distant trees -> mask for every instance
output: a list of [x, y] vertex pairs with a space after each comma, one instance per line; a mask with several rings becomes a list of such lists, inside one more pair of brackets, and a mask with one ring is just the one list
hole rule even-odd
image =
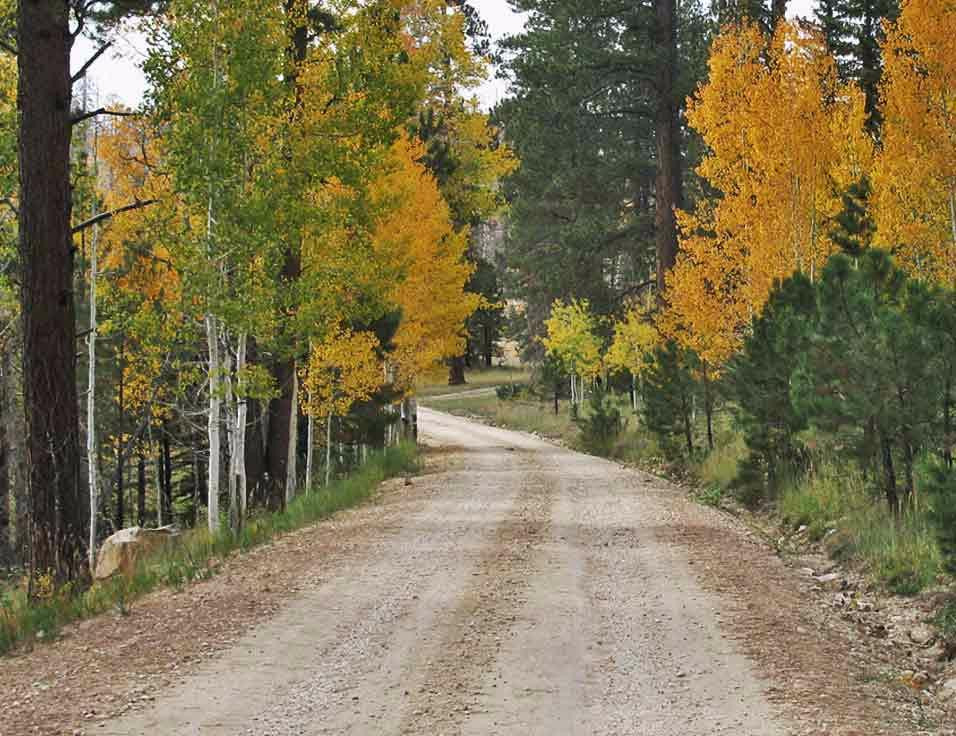
[[[598, 314], [620, 313], [627, 299], [660, 284], [678, 254], [675, 209], [684, 207], [685, 190], [697, 196], [690, 172], [698, 150], [681, 125], [685, 100], [702, 76], [713, 25], [706, 11], [696, 3], [677, 4], [669, 1], [629, 5], [599, 0], [547, 3], [530, 0], [516, 3], [517, 9], [531, 13], [524, 31], [503, 41], [504, 71], [515, 95], [501, 103], [495, 113], [523, 164], [506, 182], [505, 190], [512, 204], [504, 257], [510, 271], [509, 293], [526, 301], [529, 335], [539, 337], [554, 299], [586, 298]], [[528, 350], [534, 353], [536, 342], [528, 340]]]

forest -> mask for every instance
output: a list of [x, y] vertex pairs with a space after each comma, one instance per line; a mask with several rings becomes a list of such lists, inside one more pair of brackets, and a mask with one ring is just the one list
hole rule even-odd
[[[502, 62], [515, 94], [494, 110], [522, 164], [504, 183], [510, 205], [504, 279], [523, 305], [510, 319], [528, 357], [543, 366], [525, 397], [520, 386], [503, 397], [569, 401], [573, 430], [551, 429], [590, 451], [640, 462], [656, 458], [679, 475], [690, 476], [712, 503], [725, 494], [752, 508], [776, 510], [794, 527], [808, 525], [814, 538], [836, 535], [841, 556], [864, 552], [882, 582], [904, 593], [932, 587], [946, 570], [956, 570], [956, 476], [953, 471], [954, 258], [956, 239], [956, 9], [935, 0], [819, 0], [812, 18], [796, 18], [784, 3], [682, 3], [666, 23], [666, 3], [633, 6], [596, 0], [585, 3], [514, 3], [531, 14], [524, 32], [505, 39]], [[528, 423], [514, 404], [482, 409], [502, 422]]]
[[[916, 593], [956, 570], [956, 10], [948, 0], [818, 0], [811, 18], [798, 18], [785, 0], [647, 0], [509, 0], [524, 27], [494, 41], [476, 3], [459, 0], [5, 0], [0, 5], [0, 171], [4, 268], [0, 281], [0, 556], [31, 598], [87, 591], [101, 541], [127, 526], [205, 528], [211, 544], [240, 544], [319, 489], [328, 488], [414, 436], [414, 397], [425, 380], [459, 386], [475, 364], [491, 365], [505, 340], [518, 347], [532, 381], [498, 388], [495, 412], [524, 399], [555, 415], [564, 401], [581, 450], [628, 459], [654, 459], [751, 508], [770, 508], [821, 538], [852, 517], [857, 548], [865, 537], [882, 581], [899, 592]], [[136, 110], [99, 97], [87, 77], [131, 23], [148, 39], [146, 98]], [[509, 91], [492, 110], [483, 110], [473, 92], [494, 73]], [[71, 67], [71, 50], [78, 37], [96, 40], [96, 52]]]
[[[207, 527], [209, 535], [238, 535], [252, 516], [288, 509], [296, 498], [328, 485], [414, 433], [409, 398], [418, 380], [464, 355], [468, 323], [498, 308], [495, 293], [483, 294], [471, 230], [502, 208], [499, 178], [513, 170], [517, 160], [472, 94], [487, 72], [487, 30], [470, 5], [439, 0], [312, 3], [305, 0], [91, 2], [3, 2], [0, 71], [0, 168], [3, 188], [2, 371], [0, 450], [0, 562], [24, 570], [31, 595], [87, 588], [101, 540], [126, 527]], [[135, 111], [98, 95], [88, 75], [131, 23], [148, 39], [146, 100]], [[79, 36], [95, 40], [95, 54], [71, 62], [71, 49]]]

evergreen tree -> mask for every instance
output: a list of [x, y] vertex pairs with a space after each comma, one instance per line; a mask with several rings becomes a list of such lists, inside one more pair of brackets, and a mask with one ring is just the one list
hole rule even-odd
[[675, 208], [683, 206], [696, 151], [679, 124], [684, 102], [701, 78], [712, 25], [708, 14], [696, 3], [621, 4], [602, 0], [548, 2], [521, 0], [514, 7], [530, 14], [524, 31], [503, 41], [504, 74], [511, 82], [512, 97], [500, 104], [495, 113], [523, 165], [504, 185], [511, 207], [505, 258], [511, 270], [511, 291], [526, 302], [531, 336], [540, 335], [549, 306], [557, 298], [586, 298], [601, 315], [618, 311], [626, 298], [659, 283], [676, 256]]
[[818, 0], [816, 13], [831, 52], [836, 57], [841, 74], [844, 79], [857, 81], [865, 92], [868, 123], [871, 133], [877, 134], [881, 124], [880, 99], [879, 87], [882, 76], [881, 44], [884, 38], [883, 21], [898, 18], [900, 5], [899, 0]]
[[759, 468], [763, 479], [772, 484], [800, 464], [804, 452], [797, 439], [797, 434], [806, 427], [807, 421], [793, 406], [790, 387], [794, 356], [803, 354], [808, 348], [816, 311], [814, 288], [803, 274], [796, 274], [776, 287], [761, 314], [755, 321], [741, 351], [731, 362], [726, 383], [735, 411], [735, 417], [750, 451], [752, 468]]
[[871, 248], [859, 260], [858, 268], [843, 254], [834, 255], [827, 264], [818, 287], [819, 326], [793, 377], [795, 406], [810, 423], [837, 436], [836, 446], [850, 448], [866, 470], [873, 464], [881, 470], [883, 492], [891, 508], [900, 509], [899, 479], [901, 469], [905, 492], [911, 493], [914, 486], [914, 466], [917, 453], [926, 446], [938, 409], [942, 389], [931, 327], [935, 294], [921, 282], [907, 278], [885, 252]]
[[657, 436], [666, 455], [672, 458], [679, 456], [682, 442], [688, 456], [693, 456], [695, 449], [693, 420], [695, 397], [699, 388], [695, 376], [700, 361], [694, 353], [677, 345], [673, 340], [657, 347], [647, 358], [647, 369], [642, 373], [643, 381], [642, 385], [643, 395], [642, 416], [646, 427]]
[[846, 254], [856, 258], [872, 245], [876, 230], [876, 225], [871, 215], [870, 200], [872, 189], [868, 178], [864, 177], [847, 188], [841, 196], [842, 210], [833, 220], [830, 236], [834, 243]]

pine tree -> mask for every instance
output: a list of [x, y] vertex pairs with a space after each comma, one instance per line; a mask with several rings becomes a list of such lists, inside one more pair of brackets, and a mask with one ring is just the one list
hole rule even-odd
[[879, 90], [883, 68], [881, 46], [884, 39], [883, 22], [898, 18], [900, 6], [899, 0], [818, 0], [817, 15], [829, 48], [837, 60], [840, 73], [844, 80], [855, 80], [865, 92], [868, 126], [871, 132], [877, 135], [882, 121]]
[[694, 406], [699, 387], [694, 375], [699, 363], [696, 355], [671, 340], [657, 347], [647, 358], [647, 368], [642, 372], [643, 382], [643, 395], [642, 416], [646, 427], [657, 436], [666, 455], [673, 458], [681, 454], [680, 446], [682, 442], [688, 458], [695, 454], [695, 434], [693, 422]]
[[728, 366], [726, 384], [734, 409], [735, 417], [751, 455], [750, 466], [761, 470], [762, 479], [772, 486], [781, 478], [798, 469], [803, 456], [803, 450], [797, 439], [797, 434], [806, 427], [807, 419], [794, 408], [791, 397], [791, 378], [794, 357], [806, 353], [815, 321], [816, 304], [813, 286], [803, 274], [796, 274], [775, 288], [759, 317], [755, 320], [739, 354], [734, 357]]

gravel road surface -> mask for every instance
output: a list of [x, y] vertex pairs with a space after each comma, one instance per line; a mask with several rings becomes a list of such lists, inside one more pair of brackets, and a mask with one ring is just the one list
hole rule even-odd
[[532, 735], [592, 734], [772, 736], [791, 732], [767, 702], [752, 664], [719, 628], [722, 599], [697, 585], [684, 547], [666, 542], [679, 513], [674, 491], [647, 475], [518, 434], [421, 408], [420, 421], [425, 444], [446, 449], [440, 470], [413, 481], [428, 498], [353, 550], [348, 565], [338, 566], [292, 599], [276, 616], [249, 631], [230, 649], [158, 696], [147, 709], [96, 727], [99, 734], [219, 735], [350, 734], [497, 734]]

